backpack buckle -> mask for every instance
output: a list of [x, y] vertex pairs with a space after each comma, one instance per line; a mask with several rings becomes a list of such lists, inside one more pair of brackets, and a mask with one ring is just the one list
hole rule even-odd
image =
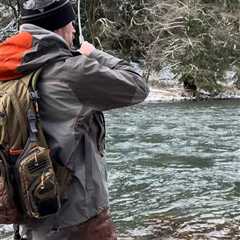
[[38, 131], [36, 126], [37, 120], [36, 116], [33, 112], [29, 111], [28, 113], [28, 117], [30, 129], [32, 133], [36, 134]]
[[36, 100], [40, 99], [40, 97], [37, 90], [33, 91], [30, 91], [30, 95], [32, 100], [34, 101], [38, 101]]

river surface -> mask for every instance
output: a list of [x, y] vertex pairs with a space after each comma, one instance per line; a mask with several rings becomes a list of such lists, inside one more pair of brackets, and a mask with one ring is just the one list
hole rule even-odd
[[240, 101], [221, 101], [193, 102], [189, 101], [176, 103], [145, 103], [137, 106], [111, 111], [106, 114], [107, 133], [106, 152], [111, 204], [114, 222], [117, 226], [120, 240], [186, 240], [223, 239], [236, 240], [240, 239], [240, 120]]
[[240, 239], [240, 121], [240, 101], [208, 101], [208, 102], [154, 103], [148, 103], [128, 108], [112, 111], [106, 114], [107, 132], [107, 159], [109, 174], [111, 204], [114, 220], [118, 228], [120, 240], [127, 240], [134, 239], [141, 240], [190, 239], [225, 239], [235, 240]]

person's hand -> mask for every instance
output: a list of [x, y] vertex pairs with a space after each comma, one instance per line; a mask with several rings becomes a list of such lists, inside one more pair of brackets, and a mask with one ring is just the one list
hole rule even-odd
[[95, 47], [93, 45], [86, 41], [84, 41], [81, 45], [80, 50], [79, 48], [80, 53], [86, 56], [90, 56], [91, 54], [95, 49]]

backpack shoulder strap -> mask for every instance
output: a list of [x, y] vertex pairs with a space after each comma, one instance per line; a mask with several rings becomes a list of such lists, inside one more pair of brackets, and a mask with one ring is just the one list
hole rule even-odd
[[37, 82], [39, 78], [39, 76], [42, 70], [42, 68], [39, 69], [35, 72], [34, 73], [31, 80], [31, 86], [34, 91], [36, 91], [37, 87]]
[[[42, 130], [41, 121], [39, 121], [39, 114], [38, 101], [39, 97], [37, 89], [37, 84], [42, 68], [39, 68], [39, 69], [31, 73], [20, 79], [21, 82], [27, 87], [30, 97], [32, 103], [32, 107], [28, 112], [28, 120], [30, 129], [29, 133], [30, 133], [29, 139], [33, 142], [38, 142], [43, 146], [47, 147], [47, 142], [45, 138], [44, 134]], [[37, 137], [36, 133], [37, 134], [39, 135]]]
[[37, 82], [40, 74], [42, 70], [42, 68], [39, 68], [39, 69], [21, 78], [20, 81], [22, 81], [26, 86], [32, 88], [35, 92], [37, 87]]

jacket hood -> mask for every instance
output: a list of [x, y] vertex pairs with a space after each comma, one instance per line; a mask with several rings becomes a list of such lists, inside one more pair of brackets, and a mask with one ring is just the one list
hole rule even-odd
[[31, 24], [23, 24], [20, 29], [19, 33], [7, 39], [0, 44], [0, 81], [16, 79], [25, 75], [45, 65], [60, 59], [64, 59], [73, 55], [65, 40], [53, 32], [52, 32]]

